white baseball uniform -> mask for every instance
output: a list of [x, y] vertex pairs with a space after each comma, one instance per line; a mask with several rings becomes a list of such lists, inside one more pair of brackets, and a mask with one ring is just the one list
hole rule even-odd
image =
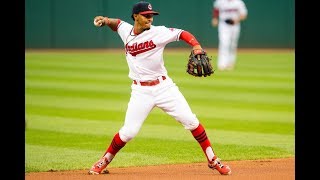
[[247, 15], [247, 8], [242, 0], [215, 0], [213, 3], [213, 8], [219, 9], [219, 22], [218, 27], [219, 41], [218, 60], [217, 65], [219, 69], [224, 69], [229, 67], [233, 67], [235, 65], [237, 49], [238, 45], [238, 41], [240, 34], [240, 22], [233, 25], [228, 24], [224, 21], [229, 18], [234, 19], [239, 19], [240, 15]]
[[[196, 116], [191, 110], [185, 98], [182, 94], [179, 89], [170, 77], [164, 65], [163, 52], [166, 45], [171, 42], [178, 41], [181, 39], [195, 48], [199, 44], [190, 33], [181, 29], [173, 28], [168, 28], [164, 26], [156, 26], [150, 25], [150, 29], [144, 31], [138, 35], [134, 33], [134, 26], [119, 19], [117, 21], [117, 27], [113, 24], [109, 26], [112, 30], [117, 31], [124, 44], [127, 63], [129, 68], [129, 77], [133, 82], [131, 86], [131, 95], [126, 112], [124, 124], [113, 138], [108, 148], [104, 154], [89, 170], [89, 174], [99, 174], [103, 171], [116, 155], [126, 144], [129, 141], [136, 136], [145, 120], [153, 108], [157, 107], [161, 109], [183, 125], [185, 129], [190, 130], [191, 134], [199, 144], [207, 159], [209, 168], [219, 171], [219, 173], [225, 175], [231, 173], [231, 169], [227, 166], [222, 165], [219, 159], [214, 153], [209, 140], [206, 134], [204, 126], [202, 126]], [[133, 14], [138, 14], [143, 15], [152, 14], [157, 15], [158, 13], [152, 10], [151, 4], [145, 1], [141, 1], [133, 6]], [[97, 19], [105, 19], [105, 17], [98, 16]]]
[[[159, 107], [165, 112], [170, 115], [183, 125], [185, 129], [192, 130], [198, 127], [199, 122], [195, 114], [193, 114], [187, 102], [176, 85], [168, 75], [167, 71], [164, 65], [163, 52], [166, 45], [171, 42], [178, 41], [180, 35], [183, 30], [174, 28], [168, 28], [164, 26], [155, 26], [151, 25], [151, 28], [137, 35], [134, 34], [132, 25], [126, 22], [120, 21], [117, 31], [125, 46], [126, 59], [129, 67], [129, 78], [135, 82], [130, 86], [132, 90], [126, 113], [124, 125], [120, 130], [119, 133], [120, 138], [125, 142], [127, 142], [136, 136], [148, 115], [154, 107]], [[160, 82], [159, 84], [151, 86], [142, 86], [146, 82], [156, 80]]]

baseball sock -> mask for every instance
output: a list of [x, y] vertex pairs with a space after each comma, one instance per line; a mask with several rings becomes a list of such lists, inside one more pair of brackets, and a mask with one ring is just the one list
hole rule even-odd
[[119, 150], [125, 146], [126, 144], [126, 143], [122, 141], [119, 135], [119, 133], [116, 133], [112, 141], [104, 155], [109, 160], [107, 161], [111, 162], [113, 158]]
[[211, 146], [211, 144], [206, 134], [204, 127], [200, 124], [199, 125], [196, 129], [195, 129], [191, 131], [191, 132], [194, 137], [198, 142], [200, 145], [207, 158], [208, 162], [211, 162], [214, 156], [214, 154], [213, 150]]

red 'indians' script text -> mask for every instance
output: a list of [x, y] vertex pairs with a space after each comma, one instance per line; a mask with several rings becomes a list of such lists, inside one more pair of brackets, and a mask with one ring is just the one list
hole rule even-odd
[[126, 47], [126, 52], [131, 54], [132, 56], [136, 56], [138, 54], [154, 49], [156, 46], [151, 39], [150, 41], [148, 41], [141, 43], [135, 43], [131, 45], [126, 44], [125, 49]]

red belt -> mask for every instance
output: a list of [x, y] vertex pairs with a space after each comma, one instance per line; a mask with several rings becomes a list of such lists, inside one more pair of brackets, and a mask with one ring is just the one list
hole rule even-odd
[[[153, 80], [142, 82], [140, 82], [140, 85], [143, 86], [152, 86], [156, 85], [160, 83], [160, 80], [158, 79], [154, 80]], [[136, 80], [133, 80], [134, 85], [135, 84], [138, 84]], [[164, 76], [162, 76], [162, 79], [164, 80], [167, 78]]]

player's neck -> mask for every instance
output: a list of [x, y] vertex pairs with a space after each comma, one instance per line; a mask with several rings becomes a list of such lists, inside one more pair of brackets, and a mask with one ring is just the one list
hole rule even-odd
[[140, 28], [136, 26], [134, 26], [133, 33], [136, 35], [141, 34], [144, 30], [144, 29], [140, 27]]
[[133, 33], [136, 35], [140, 34], [146, 30], [149, 30], [151, 28], [147, 28], [147, 29], [140, 26], [136, 24], [135, 24], [133, 28]]

